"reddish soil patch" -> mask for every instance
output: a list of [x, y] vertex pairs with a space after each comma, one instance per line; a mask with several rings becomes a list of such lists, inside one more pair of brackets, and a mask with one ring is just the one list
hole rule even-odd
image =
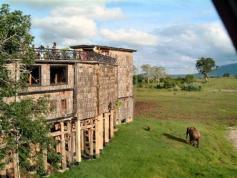
[[135, 104], [135, 109], [134, 113], [135, 117], [140, 116], [145, 114], [154, 112], [156, 107], [157, 107], [157, 104], [155, 102], [141, 101], [136, 101]]

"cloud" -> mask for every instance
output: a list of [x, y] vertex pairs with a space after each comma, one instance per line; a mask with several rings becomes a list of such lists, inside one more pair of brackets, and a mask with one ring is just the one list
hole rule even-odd
[[104, 38], [111, 41], [125, 43], [125, 44], [142, 45], [154, 46], [155, 45], [158, 43], [158, 39], [157, 36], [144, 32], [136, 30], [137, 29], [122, 29], [116, 30], [102, 29], [101, 28], [100, 33], [102, 36]]
[[41, 18], [33, 18], [33, 27], [39, 30], [42, 41], [46, 43], [51, 43], [55, 41], [60, 44], [64, 45], [68, 45], [69, 42], [73, 42], [73, 44], [84, 43], [88, 43], [93, 38], [97, 38], [97, 22], [100, 21], [120, 19], [123, 18], [123, 14], [121, 8], [108, 8], [104, 6], [100, 5], [82, 6], [73, 6], [69, 5], [64, 7], [57, 7], [51, 10], [48, 16]]
[[138, 65], [149, 63], [153, 65], [163, 66], [167, 69], [169, 73], [178, 73], [180, 74], [193, 73], [197, 72], [195, 66], [196, 60], [200, 57], [211, 57], [215, 59], [217, 65], [221, 65], [236, 62], [236, 54], [231, 42], [223, 26], [219, 23], [204, 23], [200, 24], [185, 24], [173, 25], [155, 30], [154, 34], [160, 39], [158, 44], [149, 48], [139, 48], [135, 60]]
[[103, 4], [107, 1], [105, 0], [92, 0], [88, 1], [82, 0], [48, 0], [6, 0], [4, 1], [13, 4], [21, 5], [23, 4], [34, 8], [51, 7], [63, 6], [67, 5], [76, 6], [74, 5], [88, 6], [94, 5]]

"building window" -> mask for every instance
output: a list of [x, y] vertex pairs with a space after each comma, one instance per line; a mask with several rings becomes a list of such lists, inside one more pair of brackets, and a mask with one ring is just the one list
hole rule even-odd
[[67, 82], [67, 66], [50, 66], [50, 84], [66, 84]]
[[61, 102], [61, 112], [65, 113], [67, 109], [67, 104], [66, 99], [62, 99]]
[[50, 107], [50, 111], [54, 113], [57, 111], [57, 100], [50, 100], [50, 104], [49, 102]]
[[34, 86], [41, 85], [41, 66], [32, 66], [27, 69], [29, 71], [29, 75], [28, 82], [29, 86]]

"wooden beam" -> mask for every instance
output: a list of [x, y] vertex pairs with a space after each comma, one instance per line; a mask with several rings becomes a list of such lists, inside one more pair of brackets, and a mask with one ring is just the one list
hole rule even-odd
[[95, 123], [96, 121], [95, 126], [95, 153], [97, 157], [100, 153], [100, 132], [99, 134], [100, 130], [99, 131], [100, 127], [100, 121], [98, 116], [96, 120]]
[[72, 145], [72, 128], [71, 121], [68, 121], [67, 124], [67, 128], [69, 133], [67, 134], [69, 134], [68, 143], [68, 162], [71, 163], [72, 163], [73, 158]]
[[43, 149], [43, 166], [45, 171], [47, 172], [48, 168], [47, 155], [47, 149]]
[[76, 150], [75, 147], [75, 145], [76, 141], [75, 143], [76, 136], [75, 138], [75, 132], [72, 132], [72, 139], [71, 137], [72, 144], [72, 148], [71, 146], [72, 152], [72, 158], [74, 161], [74, 154]]
[[66, 155], [65, 146], [65, 142], [64, 127], [64, 122], [60, 122], [61, 128], [61, 133], [62, 131], [61, 138], [61, 148], [62, 162], [62, 168], [63, 170], [66, 169], [67, 165], [66, 160]]
[[103, 148], [104, 140], [103, 134], [104, 134], [103, 122], [104, 124], [103, 118], [103, 114], [102, 114], [98, 116], [99, 122], [99, 147], [102, 151]]
[[[1, 169], [0, 170], [0, 177], [5, 178], [6, 178], [6, 165], [3, 165], [5, 166]], [[2, 163], [6, 164], [5, 159], [4, 157], [1, 161], [1, 163]]]
[[105, 113], [104, 122], [104, 127], [105, 131], [104, 129], [105, 135], [104, 139], [105, 143], [108, 143], [109, 141], [109, 118], [108, 113]]
[[79, 162], [77, 163], [81, 162], [81, 133], [80, 120], [77, 120], [76, 123], [76, 162]]
[[14, 178], [20, 178], [20, 175], [18, 163], [18, 155], [14, 150], [13, 157], [13, 166], [14, 174]]
[[89, 153], [91, 158], [92, 158], [94, 154], [94, 150], [93, 137], [93, 129], [90, 129], [88, 130], [89, 134]]
[[110, 138], [113, 138], [114, 134], [114, 118], [115, 114], [114, 116], [114, 110], [111, 110], [110, 119]]

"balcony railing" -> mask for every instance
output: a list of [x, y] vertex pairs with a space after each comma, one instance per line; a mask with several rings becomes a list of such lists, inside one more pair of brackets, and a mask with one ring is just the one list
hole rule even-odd
[[97, 53], [93, 51], [79, 51], [73, 50], [61, 49], [43, 48], [45, 49], [39, 48], [34, 48], [36, 56], [35, 55], [35, 59], [40, 60], [70, 60], [89, 61], [95, 61], [107, 63], [114, 64], [116, 63], [116, 59], [109, 56], [104, 55]]

